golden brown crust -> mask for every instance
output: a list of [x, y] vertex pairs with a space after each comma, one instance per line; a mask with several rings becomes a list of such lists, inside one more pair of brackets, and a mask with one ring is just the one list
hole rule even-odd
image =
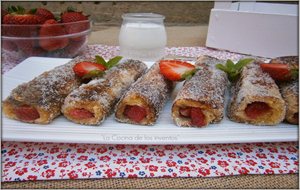
[[[174, 86], [173, 82], [170, 81], [164, 78], [162, 74], [160, 74], [159, 63], [155, 63], [148, 71], [147, 73], [137, 80], [123, 96], [119, 102], [116, 107], [115, 117], [117, 121], [134, 124], [149, 125], [154, 125], [163, 107], [170, 96], [170, 94]], [[138, 123], [134, 122], [127, 118], [124, 114], [124, 110], [127, 105], [137, 105], [142, 107], [147, 110], [147, 115], [145, 119]]]
[[22, 121], [25, 122], [43, 124], [47, 124], [51, 122], [54, 118], [60, 115], [60, 109], [66, 96], [73, 90], [79, 87], [81, 83], [80, 79], [75, 75], [72, 68], [75, 63], [79, 62], [82, 59], [78, 57], [66, 64], [57, 67], [49, 71], [43, 73], [29, 82], [21, 84], [12, 91], [10, 95], [3, 103], [3, 111], [5, 115], [9, 118], [13, 119], [20, 120], [14, 113], [14, 108], [20, 106], [25, 105], [33, 107], [38, 111], [40, 116], [38, 119], [31, 121]]
[[[268, 74], [263, 72], [258, 64], [254, 62], [244, 67], [242, 71], [241, 76], [237, 82], [232, 86], [231, 91], [231, 99], [228, 108], [228, 117], [232, 120], [237, 122], [254, 124], [255, 125], [275, 125], [279, 123], [284, 119], [285, 113], [285, 105], [281, 95], [278, 87], [273, 80]], [[255, 119], [251, 119], [246, 115], [245, 110], [249, 104], [254, 102], [260, 102], [265, 103], [272, 109], [268, 113], [261, 116]]]
[[[147, 68], [145, 64], [139, 61], [133, 60], [127, 60], [110, 69], [102, 78], [95, 79], [91, 81], [87, 84], [82, 85], [77, 89], [72, 92], [65, 100], [62, 110], [65, 117], [74, 122], [87, 125], [98, 125], [105, 120], [106, 117], [110, 114], [114, 107], [117, 102], [121, 96], [129, 87], [129, 86], [143, 74]], [[92, 113], [93, 113], [94, 117], [86, 119], [81, 119], [75, 118], [70, 114], [70, 110], [77, 109], [84, 109]]]
[[207, 125], [210, 123], [217, 123], [221, 121], [223, 117], [225, 97], [225, 91], [228, 83], [227, 78], [225, 73], [215, 68], [216, 64], [224, 62], [224, 61], [212, 57], [206, 56], [200, 56], [195, 64], [199, 69], [192, 78], [186, 81], [181, 89], [178, 93], [173, 103], [172, 110], [172, 118], [176, 125], [184, 127], [193, 127], [189, 118], [181, 117], [179, 112], [180, 108], [195, 107], [200, 108], [205, 116], [205, 120]]

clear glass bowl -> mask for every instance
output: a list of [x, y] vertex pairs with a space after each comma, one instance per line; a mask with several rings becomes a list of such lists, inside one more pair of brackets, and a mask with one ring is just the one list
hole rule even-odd
[[[81, 21], [68, 23], [62, 23], [54, 24], [47, 26], [46, 30], [44, 29], [43, 35], [41, 37], [42, 25], [24, 25], [2, 24], [1, 27], [2, 52], [12, 57], [22, 57], [24, 58], [32, 56], [53, 57], [67, 58], [71, 58], [79, 55], [82, 51], [87, 45], [89, 35], [91, 31], [92, 24], [92, 20]], [[64, 31], [62, 32], [56, 32], [58, 31]]]

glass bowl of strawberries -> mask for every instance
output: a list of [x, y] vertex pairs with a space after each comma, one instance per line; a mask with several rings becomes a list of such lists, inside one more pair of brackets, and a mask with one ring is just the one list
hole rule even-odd
[[58, 16], [56, 16], [51, 12], [45, 8], [41, 8], [26, 10], [22, 7], [18, 6], [11, 6], [6, 10], [2, 10], [2, 23], [1, 28], [2, 32], [1, 36], [3, 53], [13, 57], [25, 58], [31, 56], [52, 57], [71, 58], [76, 56], [83, 52], [87, 45], [89, 35], [91, 31], [92, 21], [81, 12], [77, 12], [73, 9], [69, 9]]

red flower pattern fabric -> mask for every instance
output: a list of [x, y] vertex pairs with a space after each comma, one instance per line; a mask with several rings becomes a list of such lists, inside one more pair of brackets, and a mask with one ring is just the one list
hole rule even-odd
[[[110, 178], [114, 178], [159, 177], [206, 177], [253, 174], [275, 174], [298, 173], [298, 145], [296, 142], [276, 143], [265, 143], [259, 144], [255, 143], [207, 145], [149, 145], [145, 146], [137, 145], [109, 145], [54, 143], [2, 142], [2, 181], [16, 181], [58, 179], [67, 179]], [[25, 155], [36, 155], [28, 157], [24, 159]]]
[[[299, 162], [298, 157], [298, 142], [274, 143], [255, 143], [233, 144], [203, 145], [112, 145], [53, 143], [19, 142], [2, 142], [2, 181], [50, 180], [57, 179], [66, 179], [111, 178], [164, 177], [209, 177], [235, 175], [258, 174], [275, 174], [298, 173]], [[228, 59], [237, 60], [246, 56], [219, 50], [215, 50], [202, 47], [177, 47], [175, 48], [166, 48], [167, 54], [194, 57], [202, 55], [208, 55], [222, 59]], [[102, 45], [89, 45], [85, 51], [85, 54], [93, 53], [94, 51], [101, 52], [101, 56], [108, 59], [119, 54], [119, 47]], [[2, 73], [4, 73], [12, 68], [25, 58], [13, 59], [2, 54]]]

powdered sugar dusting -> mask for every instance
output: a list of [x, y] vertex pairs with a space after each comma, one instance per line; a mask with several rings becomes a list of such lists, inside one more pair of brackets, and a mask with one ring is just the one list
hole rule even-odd
[[15, 99], [26, 104], [37, 106], [43, 109], [48, 112], [61, 106], [63, 102], [65, 97], [74, 89], [79, 87], [80, 83], [80, 79], [75, 75], [72, 69], [73, 65], [81, 58], [77, 58], [64, 65], [56, 67], [49, 71], [45, 72], [27, 83], [22, 84], [12, 91], [11, 98]]

